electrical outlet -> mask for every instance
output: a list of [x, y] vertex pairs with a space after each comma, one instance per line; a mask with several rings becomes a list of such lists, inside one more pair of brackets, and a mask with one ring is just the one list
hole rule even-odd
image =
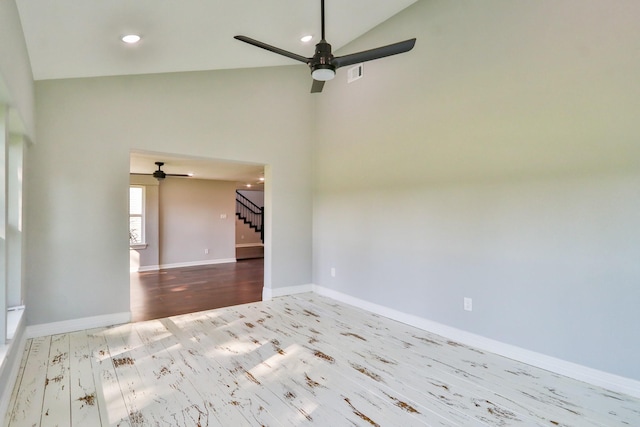
[[207, 247], [205, 250], [204, 248], [204, 253], [207, 254], [209, 254], [209, 250]]
[[331, 277], [336, 277], [336, 270], [333, 266], [330, 271], [331, 271]]
[[467, 311], [472, 311], [472, 299], [470, 298], [465, 297], [464, 300], [464, 310]]

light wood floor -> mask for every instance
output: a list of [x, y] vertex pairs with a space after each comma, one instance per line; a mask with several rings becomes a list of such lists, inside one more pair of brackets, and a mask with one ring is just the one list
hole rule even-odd
[[300, 426], [304, 425], [339, 426], [640, 426], [640, 400], [589, 385], [475, 349], [314, 294], [302, 294], [267, 301], [149, 321], [38, 338], [28, 340], [6, 420], [7, 426]]

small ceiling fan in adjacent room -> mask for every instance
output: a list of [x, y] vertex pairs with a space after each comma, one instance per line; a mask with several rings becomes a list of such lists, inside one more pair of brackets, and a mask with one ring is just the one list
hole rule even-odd
[[324, 0], [321, 0], [321, 40], [316, 46], [314, 57], [305, 57], [267, 44], [245, 36], [238, 35], [233, 38], [260, 48], [276, 53], [307, 64], [310, 67], [313, 80], [311, 93], [317, 93], [322, 92], [325, 82], [334, 78], [337, 69], [344, 66], [352, 65], [402, 53], [410, 51], [415, 46], [416, 38], [356, 53], [336, 57], [332, 54], [331, 46], [325, 39], [325, 23]]
[[164, 164], [164, 162], [158, 162], [160, 161], [154, 163], [157, 165], [158, 169], [151, 174], [146, 173], [132, 173], [132, 175], [151, 175], [159, 181], [164, 179], [168, 176], [175, 177], [190, 177], [193, 175], [191, 174], [177, 174], [165, 173], [161, 168]]

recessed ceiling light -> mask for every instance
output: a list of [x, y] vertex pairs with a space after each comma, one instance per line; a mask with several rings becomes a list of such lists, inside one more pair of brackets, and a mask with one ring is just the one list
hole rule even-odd
[[259, 181], [264, 182], [265, 178], [264, 177], [260, 177], [259, 180]]
[[302, 37], [301, 38], [300, 40], [305, 43], [306, 43], [312, 40], [313, 38], [313, 36], [311, 35], [306, 35]]
[[246, 187], [249, 188], [251, 187], [251, 184], [246, 184]]
[[121, 37], [121, 40], [126, 43], [130, 44], [134, 44], [140, 41], [141, 37], [139, 35], [133, 34], [128, 34], [130, 35], [125, 35]]

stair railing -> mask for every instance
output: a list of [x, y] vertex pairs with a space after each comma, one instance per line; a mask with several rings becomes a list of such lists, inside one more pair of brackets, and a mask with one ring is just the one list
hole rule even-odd
[[257, 232], [259, 232], [261, 240], [264, 244], [264, 208], [257, 205], [236, 190], [236, 216], [246, 224], [247, 224]]

